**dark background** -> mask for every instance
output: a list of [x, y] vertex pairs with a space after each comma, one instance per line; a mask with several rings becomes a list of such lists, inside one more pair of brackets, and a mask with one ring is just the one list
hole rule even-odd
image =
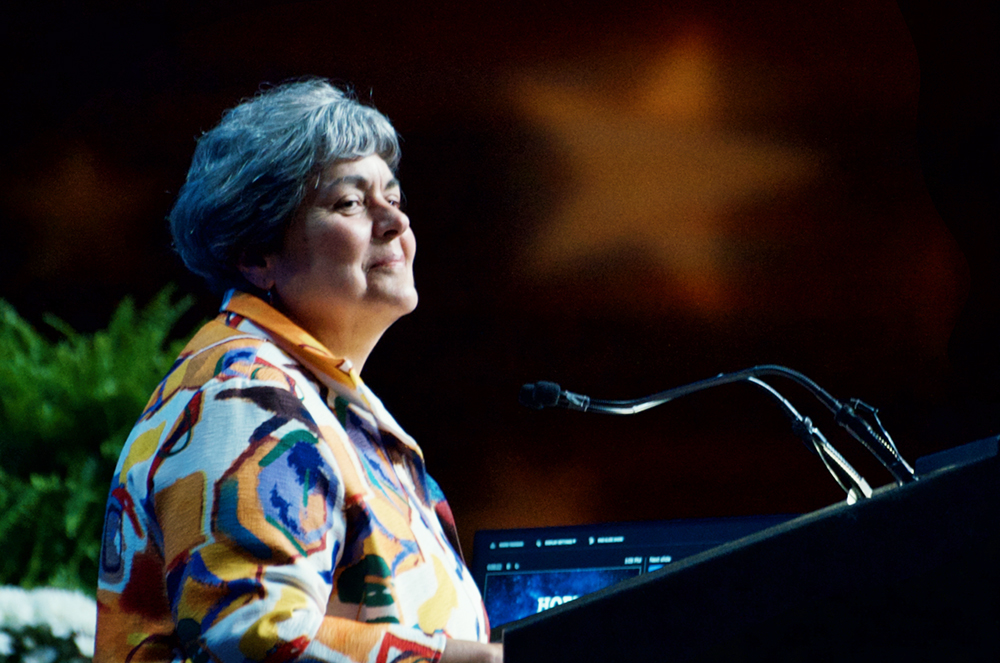
[[[998, 18], [994, 3], [839, 0], [579, 2], [515, 0], [495, 7], [466, 2], [121, 2], [18, 2], [1, 26], [7, 119], [0, 170], [0, 293], [34, 322], [50, 310], [83, 331], [100, 328], [125, 294], [145, 300], [170, 281], [199, 298], [184, 334], [218, 304], [171, 254], [164, 219], [186, 172], [196, 136], [262, 83], [315, 74], [348, 84], [390, 117], [403, 137], [402, 178], [418, 242], [419, 309], [390, 330], [366, 366], [365, 379], [424, 448], [430, 468], [449, 496], [468, 550], [475, 529], [604, 521], [810, 511], [841, 499], [840, 489], [789, 431], [779, 411], [749, 385], [722, 387], [631, 418], [528, 410], [516, 404], [520, 384], [545, 378], [599, 398], [631, 398], [760, 363], [780, 363], [802, 371], [840, 398], [858, 397], [876, 406], [908, 459], [997, 432], [1000, 421], [997, 280]], [[797, 387], [780, 385], [876, 486], [889, 481]]]

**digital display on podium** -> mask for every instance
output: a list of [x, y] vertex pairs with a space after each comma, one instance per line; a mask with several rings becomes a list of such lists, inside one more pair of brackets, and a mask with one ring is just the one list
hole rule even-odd
[[695, 519], [539, 528], [478, 531], [475, 536], [471, 570], [484, 598], [491, 625], [495, 627], [548, 609], [632, 577], [657, 570], [686, 557], [741, 538], [792, 519], [795, 515], [771, 515], [705, 519]]

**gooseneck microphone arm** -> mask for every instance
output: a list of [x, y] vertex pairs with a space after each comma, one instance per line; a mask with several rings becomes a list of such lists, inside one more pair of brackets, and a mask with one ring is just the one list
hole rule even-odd
[[[872, 453], [901, 485], [917, 480], [912, 467], [902, 458], [888, 433], [882, 425], [875, 409], [854, 398], [846, 404], [840, 402], [806, 376], [794, 370], [779, 365], [760, 365], [732, 373], [724, 374], [664, 391], [644, 398], [628, 400], [601, 400], [563, 390], [555, 383], [545, 382], [523, 385], [519, 401], [524, 405], [537, 409], [548, 407], [561, 407], [580, 411], [622, 415], [635, 414], [690, 394], [718, 386], [768, 376], [777, 376], [790, 379], [806, 389], [833, 413], [835, 421]], [[859, 410], [871, 418], [878, 431], [861, 415]]]
[[761, 388], [776, 401], [791, 421], [793, 433], [802, 440], [805, 445], [817, 454], [831, 475], [847, 494], [848, 504], [852, 504], [862, 498], [869, 498], [872, 494], [872, 488], [855, 469], [829, 442], [818, 428], [814, 426], [809, 418], [801, 415], [787, 399], [769, 385], [757, 378], [751, 377], [747, 381]]

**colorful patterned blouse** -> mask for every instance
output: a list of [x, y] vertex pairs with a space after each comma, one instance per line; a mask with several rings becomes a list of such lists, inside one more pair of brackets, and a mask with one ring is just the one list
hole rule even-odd
[[408, 663], [439, 660], [447, 636], [488, 642], [488, 625], [480, 594], [462, 560], [449, 507], [424, 467], [421, 450], [390, 416], [346, 360], [335, 358], [310, 336], [257, 297], [231, 291], [218, 318], [199, 330], [156, 390], [125, 445], [112, 484], [106, 515], [98, 594], [97, 663], [135, 661], [348, 661]]

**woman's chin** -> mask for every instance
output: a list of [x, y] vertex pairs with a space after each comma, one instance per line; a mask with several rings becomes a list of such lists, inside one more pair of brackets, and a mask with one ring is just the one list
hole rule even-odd
[[396, 318], [401, 317], [410, 313], [416, 308], [419, 299], [416, 290], [411, 287], [402, 289], [381, 290], [369, 293], [369, 300], [376, 304], [378, 308], [394, 314]]
[[414, 311], [417, 306], [419, 298], [415, 289], [412, 289], [410, 293], [400, 301], [400, 307], [402, 311], [401, 315], [405, 315]]

